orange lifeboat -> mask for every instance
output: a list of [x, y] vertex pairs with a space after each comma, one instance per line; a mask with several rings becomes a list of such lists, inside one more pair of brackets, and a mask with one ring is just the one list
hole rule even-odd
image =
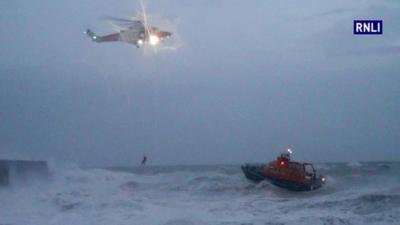
[[281, 154], [275, 161], [270, 162], [266, 165], [256, 164], [246, 164], [241, 167], [244, 174], [249, 180], [256, 182], [260, 182], [264, 180], [268, 180], [274, 185], [294, 191], [305, 191], [314, 190], [320, 188], [325, 182], [325, 178], [322, 176], [317, 174], [312, 164], [308, 163], [301, 163], [290, 160], [290, 156], [292, 152], [289, 148], [288, 151], [289, 152]]

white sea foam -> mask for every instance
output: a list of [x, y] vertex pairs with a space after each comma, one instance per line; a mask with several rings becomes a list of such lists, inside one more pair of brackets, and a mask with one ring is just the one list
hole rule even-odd
[[376, 173], [372, 181], [369, 174], [350, 182], [336, 166], [334, 170], [327, 170], [327, 186], [313, 192], [295, 193], [280, 189], [267, 183], [253, 184], [246, 180], [236, 167], [207, 169], [176, 168], [166, 173], [163, 168], [145, 168], [154, 171], [124, 172], [101, 169], [80, 169], [74, 166], [65, 168], [56, 168], [50, 181], [23, 186], [14, 186], [0, 189], [0, 224], [15, 225], [41, 225], [70, 224], [101, 225], [118, 224], [165, 225], [228, 225], [251, 224], [255, 225], [300, 224], [396, 224], [400, 219], [400, 180], [390, 175]]
[[347, 165], [349, 167], [355, 168], [363, 166], [362, 165], [360, 162], [356, 161], [352, 162], [348, 162]]

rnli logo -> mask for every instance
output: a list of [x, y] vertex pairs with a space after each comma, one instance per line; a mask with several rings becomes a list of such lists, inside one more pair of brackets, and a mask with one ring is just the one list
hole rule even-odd
[[382, 35], [383, 33], [383, 24], [382, 20], [354, 20], [353, 25], [353, 34], [356, 35]]

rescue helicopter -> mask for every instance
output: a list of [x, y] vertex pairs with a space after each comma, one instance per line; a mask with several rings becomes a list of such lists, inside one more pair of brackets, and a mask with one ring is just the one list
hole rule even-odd
[[155, 46], [162, 42], [166, 39], [172, 37], [172, 32], [168, 31], [160, 30], [158, 27], [149, 25], [144, 5], [142, 1], [140, 1], [141, 8], [142, 12], [138, 13], [136, 17], [129, 18], [129, 19], [113, 17], [108, 17], [107, 19], [112, 22], [115, 27], [117, 27], [118, 31], [114, 33], [102, 36], [98, 35], [88, 28], [84, 33], [90, 37], [92, 41], [99, 43], [108, 42], [124, 42], [135, 45], [138, 49], [139, 48], [146, 44], [150, 44], [151, 46]]

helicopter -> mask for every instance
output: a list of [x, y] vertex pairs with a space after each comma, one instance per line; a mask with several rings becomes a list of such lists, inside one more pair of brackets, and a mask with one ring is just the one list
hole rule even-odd
[[84, 33], [90, 37], [92, 41], [99, 43], [108, 42], [124, 42], [135, 45], [138, 49], [146, 44], [150, 44], [152, 46], [156, 46], [162, 42], [166, 39], [172, 37], [172, 32], [168, 31], [160, 30], [157, 26], [149, 26], [147, 17], [143, 3], [141, 3], [142, 12], [136, 16], [128, 19], [115, 17], [108, 17], [108, 20], [118, 23], [118, 28], [119, 28], [117, 32], [102, 36], [98, 35], [88, 28]]

